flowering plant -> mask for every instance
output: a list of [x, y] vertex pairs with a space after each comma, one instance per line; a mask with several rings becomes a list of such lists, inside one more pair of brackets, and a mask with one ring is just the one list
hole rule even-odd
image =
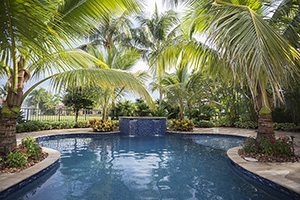
[[28, 158], [26, 150], [23, 146], [19, 145], [20, 146], [13, 146], [13, 147], [12, 151], [8, 154], [7, 159], [8, 167], [21, 167], [27, 164], [28, 162]]
[[42, 152], [42, 148], [39, 146], [38, 142], [39, 141], [29, 136], [25, 137], [27, 138], [22, 139], [22, 141], [21, 145], [24, 146], [24, 147], [27, 151], [28, 157], [30, 161], [33, 159], [38, 159], [38, 158]]
[[255, 139], [250, 137], [245, 139], [243, 144], [243, 148], [246, 152], [251, 153], [260, 153], [270, 155], [278, 155], [282, 154], [290, 156], [294, 155], [294, 151], [293, 146], [291, 139], [287, 136], [283, 136], [277, 139], [276, 139], [274, 135], [269, 134], [265, 134], [265, 135], [259, 137]]

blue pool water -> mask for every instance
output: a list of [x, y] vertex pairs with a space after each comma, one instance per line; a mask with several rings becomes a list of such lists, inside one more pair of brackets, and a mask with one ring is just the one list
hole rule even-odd
[[80, 200], [85, 199], [90, 200], [97, 199], [122, 200], [167, 199], [189, 200], [196, 199], [211, 199], [220, 200], [235, 199], [240, 200], [244, 199], [259, 200], [289, 199], [273, 191], [267, 191], [259, 190], [263, 186], [249, 184], [238, 176], [231, 168], [226, 153], [227, 149], [241, 144], [242, 139], [217, 136], [201, 136], [185, 137], [168, 135], [157, 137], [129, 137], [119, 136], [84, 138], [68, 138], [44, 141], [40, 142], [43, 146], [59, 150], [62, 155], [59, 162], [59, 166], [48, 174], [10, 196], [6, 199], [15, 199]]

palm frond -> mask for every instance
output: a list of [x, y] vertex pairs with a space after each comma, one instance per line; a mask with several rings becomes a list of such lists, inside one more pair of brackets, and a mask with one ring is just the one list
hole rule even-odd
[[51, 80], [51, 84], [55, 90], [60, 90], [69, 87], [74, 87], [82, 85], [82, 86], [87, 84], [90, 85], [101, 85], [106, 87], [117, 88], [121, 88], [123, 87], [132, 92], [137, 94], [147, 101], [150, 108], [154, 109], [154, 103], [150, 95], [142, 82], [135, 77], [132, 73], [127, 72], [118, 70], [106, 69], [91, 68], [87, 69], [76, 69], [56, 74], [47, 79]]
[[236, 76], [246, 76], [249, 87], [256, 91], [256, 86], [261, 78], [267, 78], [268, 82], [272, 88], [277, 97], [282, 98], [281, 88], [281, 84], [284, 80], [286, 74], [299, 74], [299, 70], [296, 65], [299, 61], [300, 56], [298, 51], [293, 48], [286, 40], [269, 25], [253, 10], [247, 6], [232, 4], [217, 0], [215, 4], [211, 5], [206, 15], [197, 17], [194, 22], [195, 29], [206, 34], [208, 43], [213, 44], [218, 51], [219, 57], [226, 62]]
[[54, 74], [70, 70], [81, 68], [85, 68], [94, 67], [98, 66], [102, 68], [107, 68], [107, 66], [104, 62], [89, 54], [81, 50], [75, 50], [73, 51], [69, 51], [56, 53], [44, 59], [41, 59], [29, 65], [28, 70], [33, 73], [32, 74], [33, 77], [39, 77], [45, 74], [51, 75]]

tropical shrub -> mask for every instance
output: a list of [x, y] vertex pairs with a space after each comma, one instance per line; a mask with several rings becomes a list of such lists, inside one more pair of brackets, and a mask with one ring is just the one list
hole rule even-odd
[[200, 128], [207, 128], [214, 127], [215, 125], [213, 122], [204, 120], [197, 121], [196, 119], [193, 119], [193, 124], [194, 122], [195, 127]]
[[114, 127], [118, 127], [119, 125], [119, 120], [111, 120], [112, 123]]
[[176, 131], [192, 131], [194, 127], [194, 124], [192, 120], [188, 120], [182, 119], [184, 120], [177, 119], [173, 119], [171, 123], [171, 127]]
[[293, 145], [291, 139], [287, 136], [283, 136], [278, 139], [275, 138], [274, 135], [268, 134], [266, 134], [255, 139], [250, 137], [244, 140], [243, 147], [244, 150], [249, 153], [260, 153], [268, 155], [282, 155], [282, 154], [290, 156], [294, 155], [294, 150]]
[[27, 164], [28, 162], [28, 157], [26, 149], [22, 146], [21, 145], [17, 146], [13, 146], [12, 148], [13, 148], [11, 152], [7, 155], [7, 161], [8, 167], [21, 167]]
[[87, 120], [80, 120], [82, 121], [77, 121], [74, 126], [74, 128], [88, 128], [89, 126], [89, 121]]
[[273, 123], [273, 126], [274, 130], [282, 130], [291, 129], [296, 127], [296, 124], [292, 123], [275, 123], [277, 122]]
[[214, 123], [216, 127], [231, 127], [233, 126], [233, 122], [231, 121], [229, 117], [225, 116], [227, 117], [222, 117], [218, 119], [214, 120]]
[[27, 138], [22, 139], [21, 146], [23, 146], [25, 149], [26, 150], [29, 161], [29, 162], [33, 159], [37, 160], [42, 152], [42, 148], [39, 145], [37, 140], [29, 136], [25, 137]]
[[107, 121], [99, 120], [93, 119], [95, 120], [89, 120], [90, 126], [91, 127], [93, 128], [93, 131], [100, 132], [105, 132], [112, 131], [114, 127], [114, 125], [112, 121]]
[[238, 128], [254, 129], [256, 129], [258, 126], [257, 122], [249, 121], [238, 121], [234, 123], [234, 126]]

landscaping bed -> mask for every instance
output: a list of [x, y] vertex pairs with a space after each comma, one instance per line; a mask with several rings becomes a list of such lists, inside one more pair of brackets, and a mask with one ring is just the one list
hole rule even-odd
[[243, 158], [247, 157], [254, 158], [258, 160], [258, 162], [269, 162], [273, 163], [278, 162], [298, 162], [300, 161], [300, 157], [295, 155], [291, 156], [285, 155], [286, 154], [276, 155], [268, 155], [261, 153], [250, 153], [246, 152], [242, 149], [239, 149], [238, 152], [239, 155]]
[[31, 160], [30, 162], [25, 165], [21, 167], [13, 167], [9, 168], [6, 163], [5, 161], [1, 161], [0, 164], [0, 174], [3, 173], [12, 173], [19, 172], [28, 168], [35, 165], [35, 164], [39, 163], [48, 157], [48, 153], [47, 153], [43, 151], [39, 156], [38, 159]]

